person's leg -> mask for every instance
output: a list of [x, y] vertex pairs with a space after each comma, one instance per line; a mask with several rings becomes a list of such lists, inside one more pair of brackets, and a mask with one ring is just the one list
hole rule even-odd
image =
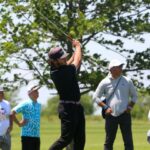
[[73, 139], [69, 145], [67, 145], [66, 150], [73, 150], [74, 142], [74, 141]]
[[34, 146], [35, 149], [33, 150], [40, 150], [40, 138], [34, 138], [34, 142], [35, 148]]
[[1, 150], [4, 140], [3, 136], [0, 136], [0, 148]]
[[11, 150], [11, 137], [9, 131], [3, 138], [3, 142], [1, 146], [2, 150]]
[[30, 149], [30, 139], [27, 137], [22, 136], [21, 139], [22, 146], [22, 150], [25, 150]]
[[0, 150], [2, 147], [2, 143], [0, 141]]
[[[25, 136], [21, 137], [21, 140], [22, 140], [22, 150], [39, 150], [38, 146], [39, 146], [39, 139], [38, 138], [34, 138], [34, 137], [25, 137]], [[37, 142], [37, 143], [36, 143]], [[38, 143], [38, 144], [37, 144]]]
[[116, 137], [116, 135], [118, 127], [118, 121], [117, 117], [110, 116], [106, 116], [105, 121], [105, 127], [106, 137], [104, 146], [104, 150], [113, 150], [113, 144]]
[[59, 112], [59, 116], [61, 120], [61, 135], [59, 139], [55, 142], [53, 144], [49, 149], [50, 150], [61, 150], [69, 144], [70, 144], [73, 139], [74, 131], [74, 106], [67, 104], [65, 106], [61, 105], [61, 107], [63, 107]]
[[132, 132], [131, 125], [131, 115], [129, 113], [125, 113], [121, 115], [119, 119], [119, 122], [122, 135], [125, 147], [125, 150], [133, 150], [134, 149], [133, 144]]
[[75, 134], [74, 141], [74, 145], [73, 150], [84, 150], [85, 142], [85, 121], [84, 110], [82, 106], [80, 104], [78, 107], [77, 105], [76, 118], [75, 116], [76, 122]]

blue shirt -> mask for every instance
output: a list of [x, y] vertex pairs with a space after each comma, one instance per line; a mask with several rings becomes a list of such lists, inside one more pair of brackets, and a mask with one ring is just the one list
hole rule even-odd
[[21, 132], [21, 136], [38, 137], [40, 137], [40, 116], [41, 108], [41, 104], [37, 102], [33, 102], [32, 100], [28, 100], [28, 101], [23, 102], [18, 105], [14, 108], [12, 109], [17, 113], [22, 113], [22, 117], [27, 120], [27, 124], [25, 124], [22, 128]]

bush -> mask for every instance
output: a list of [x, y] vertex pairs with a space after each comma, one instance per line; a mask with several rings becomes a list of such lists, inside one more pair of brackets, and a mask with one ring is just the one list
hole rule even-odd
[[[59, 97], [57, 96], [54, 97], [48, 100], [47, 105], [47, 106], [43, 108], [42, 113], [42, 115], [46, 115], [47, 116], [52, 115], [56, 115], [57, 113], [57, 109], [59, 101]], [[90, 96], [87, 94], [83, 95], [81, 97], [81, 104], [83, 105], [84, 109], [86, 115], [90, 115], [93, 114], [94, 110], [94, 106], [93, 105], [91, 96]]]

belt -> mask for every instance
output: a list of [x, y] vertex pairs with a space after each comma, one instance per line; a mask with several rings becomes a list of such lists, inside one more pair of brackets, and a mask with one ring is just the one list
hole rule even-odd
[[68, 101], [60, 100], [60, 103], [65, 104], [72, 104], [79, 105], [80, 104], [79, 100], [78, 102], [74, 101]]

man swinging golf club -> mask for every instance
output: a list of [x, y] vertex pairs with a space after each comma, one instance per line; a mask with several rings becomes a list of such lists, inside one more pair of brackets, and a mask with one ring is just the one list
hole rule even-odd
[[68, 61], [67, 60], [66, 58], [68, 54], [61, 48], [60, 47], [56, 47], [52, 48], [48, 54], [49, 58], [49, 63], [51, 67], [50, 69], [51, 73], [51, 78], [53, 81], [55, 85], [59, 95], [59, 100], [60, 98], [58, 109], [59, 117], [61, 121], [61, 134], [58, 140], [55, 142], [53, 144], [49, 149], [50, 150], [61, 150], [73, 141], [73, 149], [76, 150], [84, 150], [85, 140], [85, 123], [84, 110], [81, 104], [80, 103], [80, 92], [78, 82], [76, 77], [77, 71], [81, 64], [82, 54], [81, 49], [80, 42], [76, 40], [72, 40], [72, 44], [75, 48], [76, 49], [74, 53]]

